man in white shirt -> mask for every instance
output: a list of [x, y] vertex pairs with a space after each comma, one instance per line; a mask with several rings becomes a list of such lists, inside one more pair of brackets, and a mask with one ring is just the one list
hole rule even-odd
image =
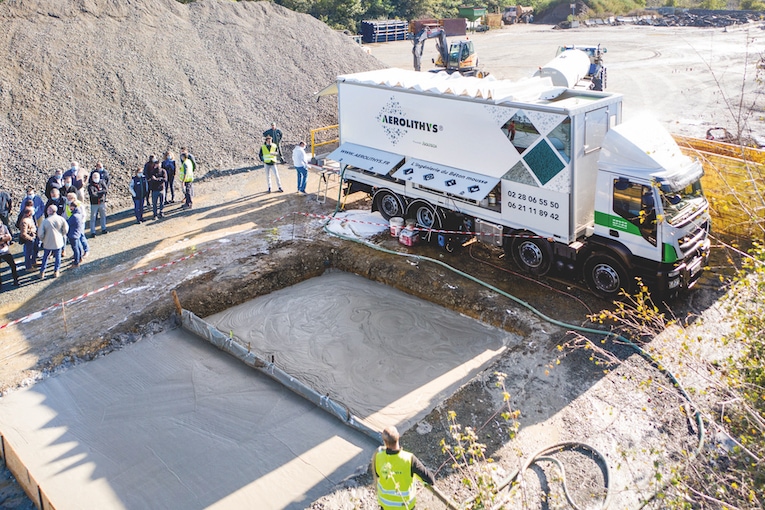
[[306, 143], [302, 141], [294, 148], [292, 156], [293, 164], [297, 172], [297, 187], [298, 193], [306, 194], [305, 190], [307, 181], [307, 170], [308, 158], [305, 149]]

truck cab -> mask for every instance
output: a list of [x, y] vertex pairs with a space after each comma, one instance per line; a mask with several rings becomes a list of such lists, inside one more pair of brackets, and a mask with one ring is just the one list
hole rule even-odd
[[[703, 194], [700, 181], [703, 171], [700, 162], [684, 156], [665, 130], [652, 131], [652, 120], [644, 119], [637, 124], [623, 124], [612, 129], [604, 141], [600, 159], [595, 206], [594, 244], [600, 244], [612, 253], [620, 254], [616, 261], [630, 273], [639, 273], [650, 288], [663, 288], [668, 295], [693, 287], [708, 259], [710, 247], [708, 236], [710, 221], [707, 202]], [[606, 294], [624, 283], [619, 280], [621, 267], [609, 264], [585, 268], [585, 279]]]

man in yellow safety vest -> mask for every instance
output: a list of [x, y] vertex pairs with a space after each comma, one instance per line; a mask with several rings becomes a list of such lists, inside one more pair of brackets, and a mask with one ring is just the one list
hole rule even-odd
[[283, 192], [278, 171], [277, 164], [279, 160], [279, 149], [277, 144], [272, 142], [271, 136], [265, 136], [265, 142], [261, 147], [259, 154], [260, 160], [264, 163], [267, 179], [268, 188], [267, 192], [271, 193], [271, 171], [274, 172], [278, 188], [277, 192]]
[[415, 477], [430, 485], [434, 484], [434, 476], [415, 455], [402, 449], [399, 444], [399, 434], [395, 426], [389, 426], [383, 430], [382, 435], [384, 446], [379, 447], [373, 456], [371, 468], [376, 484], [378, 503], [383, 510], [400, 509], [411, 510], [415, 508], [416, 500], [416, 494]]
[[182, 152], [180, 156], [181, 163], [179, 168], [178, 175], [183, 187], [185, 198], [185, 202], [182, 206], [183, 209], [192, 209], [192, 198], [194, 194], [193, 186], [195, 166], [191, 158]]

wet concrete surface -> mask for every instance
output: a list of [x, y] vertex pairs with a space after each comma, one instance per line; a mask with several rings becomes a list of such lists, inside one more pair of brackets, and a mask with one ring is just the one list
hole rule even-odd
[[231, 332], [238, 341], [315, 389], [341, 402], [376, 431], [393, 424], [405, 432], [442, 401], [500, 356], [508, 345], [518, 343], [520, 338], [375, 282], [348, 273], [331, 272], [206, 318], [222, 332]]

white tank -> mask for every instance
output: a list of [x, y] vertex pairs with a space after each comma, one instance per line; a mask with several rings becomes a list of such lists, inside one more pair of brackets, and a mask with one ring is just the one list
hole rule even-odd
[[561, 53], [551, 61], [537, 71], [533, 76], [544, 77], [550, 77], [554, 85], [569, 88], [574, 88], [577, 83], [588, 74], [590, 66], [590, 58], [583, 50], [572, 49]]

